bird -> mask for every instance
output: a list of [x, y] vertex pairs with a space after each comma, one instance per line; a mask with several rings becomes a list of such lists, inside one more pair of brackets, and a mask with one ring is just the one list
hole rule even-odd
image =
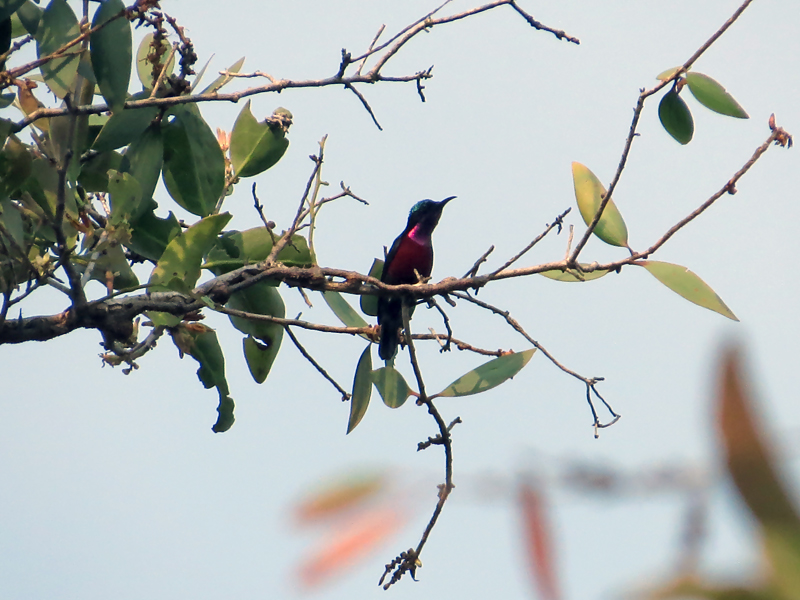
[[[389, 285], [408, 284], [415, 284], [419, 282], [418, 274], [422, 277], [429, 277], [432, 271], [433, 259], [432, 233], [438, 223], [445, 205], [456, 197], [452, 196], [438, 202], [428, 199], [417, 202], [410, 210], [407, 224], [404, 230], [394, 241], [386, 257], [380, 281]], [[389, 361], [395, 356], [399, 342], [399, 329], [402, 325], [402, 297], [381, 297], [378, 300], [377, 318], [380, 326], [379, 357], [385, 361]]]

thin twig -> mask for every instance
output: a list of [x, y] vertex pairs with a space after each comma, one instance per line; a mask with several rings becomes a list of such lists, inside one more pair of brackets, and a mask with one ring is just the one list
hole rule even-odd
[[352, 395], [345, 391], [305, 349], [291, 330], [291, 329], [288, 325], [283, 327], [287, 334], [300, 352], [313, 367], [327, 380], [334, 386], [341, 395], [342, 401], [348, 401]]

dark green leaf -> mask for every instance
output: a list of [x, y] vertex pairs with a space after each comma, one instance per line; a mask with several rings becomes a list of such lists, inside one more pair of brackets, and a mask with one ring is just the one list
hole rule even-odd
[[250, 109], [249, 100], [238, 116], [231, 134], [231, 163], [235, 174], [241, 177], [249, 177], [260, 173], [274, 166], [284, 154], [289, 145], [289, 141], [285, 136], [288, 124], [284, 125], [281, 123], [291, 123], [291, 113], [282, 108], [276, 109], [273, 114], [274, 122], [257, 122]]
[[[160, 44], [154, 43], [154, 33], [148, 33], [141, 42], [137, 51], [137, 59], [136, 65], [138, 77], [145, 90], [151, 90], [159, 76], [167, 60], [170, 56], [172, 48], [171, 44], [165, 39], [161, 40]], [[175, 60], [173, 55], [166, 69], [165, 78], [172, 74], [174, 70]]]
[[[9, 199], [5, 199], [0, 202], [0, 220], [5, 228], [12, 238], [21, 248], [25, 248], [25, 226], [20, 212]], [[8, 254], [5, 253], [4, 261], [8, 258]]]
[[0, 198], [6, 197], [19, 187], [27, 180], [31, 173], [33, 160], [29, 149], [14, 136], [11, 136], [6, 142], [0, 154]]
[[186, 107], [177, 108], [175, 117], [169, 125], [164, 128], [164, 154], [163, 179], [169, 193], [178, 204], [195, 215], [204, 216], [212, 213], [224, 190], [225, 184], [225, 159], [213, 132], [194, 107]]
[[134, 211], [133, 218], [137, 219], [152, 206], [152, 198], [163, 166], [164, 145], [159, 124], [153, 124], [144, 131], [128, 148], [123, 157], [120, 170], [131, 174], [141, 184], [141, 201]]
[[198, 361], [201, 365], [197, 372], [198, 377], [206, 389], [216, 387], [219, 393], [218, 418], [212, 429], [216, 433], [228, 431], [234, 422], [234, 403], [229, 394], [229, 390], [225, 375], [225, 367], [224, 356], [215, 332], [209, 331], [202, 333], [192, 333], [193, 341], [188, 351], [190, 355]]
[[92, 157], [81, 163], [81, 171], [78, 177], [78, 182], [87, 192], [108, 192], [108, 171], [113, 170], [117, 171], [121, 169], [122, 155], [116, 152], [103, 152]]
[[715, 112], [728, 116], [744, 119], [748, 119], [749, 115], [725, 89], [722, 85], [710, 77], [700, 73], [691, 72], [686, 75], [686, 81], [691, 92], [700, 103]]
[[[587, 225], [592, 222], [606, 193], [606, 189], [592, 171], [580, 163], [572, 162], [573, 181], [576, 199], [581, 215]], [[613, 246], [627, 247], [628, 237], [627, 227], [620, 213], [613, 200], [609, 200], [593, 232], [598, 237], [605, 242]]]
[[0, 0], [0, 20], [5, 20], [9, 18], [16, 11], [21, 7], [25, 0]]
[[332, 291], [326, 291], [321, 293], [327, 304], [344, 325], [348, 327], [367, 327], [368, 325], [364, 319], [360, 316], [344, 298], [340, 293]]
[[409, 396], [412, 395], [412, 391], [401, 374], [391, 366], [376, 369], [372, 374], [373, 382], [380, 394], [384, 403], [391, 408], [398, 408], [403, 405]]
[[278, 352], [279, 346], [267, 345], [257, 340], [252, 336], [243, 337], [243, 348], [245, 359], [252, 377], [259, 384], [265, 381], [271, 369]]
[[684, 145], [689, 143], [693, 136], [694, 127], [692, 115], [683, 99], [673, 89], [664, 95], [659, 105], [659, 118], [664, 128], [675, 140]]
[[[159, 114], [159, 110], [156, 106], [136, 109], [126, 109], [114, 115], [106, 122], [94, 141], [92, 149], [101, 152], [116, 149], [130, 144], [142, 134]], [[141, 99], [142, 95], [137, 94], [131, 97], [131, 100]]]
[[149, 210], [140, 217], [131, 223], [132, 231], [132, 236], [130, 241], [127, 245], [131, 250], [151, 260], [159, 261], [170, 241], [181, 232], [181, 228], [176, 217], [171, 211], [168, 217], [164, 219], [157, 217], [153, 210]]
[[353, 387], [347, 433], [349, 434], [359, 423], [365, 414], [368, 407], [371, 395], [372, 385], [372, 374], [371, 345], [368, 345], [363, 352], [358, 362], [354, 378]]
[[[266, 259], [272, 251], [273, 245], [273, 235], [277, 241], [282, 234], [271, 232], [264, 227], [258, 227], [243, 231], [233, 231], [225, 232], [219, 239], [216, 245], [208, 255], [208, 261], [204, 264], [203, 268], [222, 273], [250, 264], [258, 263]], [[278, 261], [288, 266], [308, 267], [314, 264], [306, 239], [296, 233], [292, 238], [291, 243], [286, 245], [277, 257]]]
[[[227, 75], [221, 75], [202, 91], [201, 94], [215, 93], [234, 78]], [[238, 73], [242, 67], [245, 61], [245, 57], [242, 57], [227, 69], [228, 72], [233, 73]], [[195, 83], [195, 87], [199, 82], [200, 76], [198, 75]]]
[[[10, 49], [12, 36], [12, 22], [11, 18], [0, 20], [0, 55]], [[1, 66], [5, 71], [4, 61]]]
[[[360, 306], [363, 313], [369, 316], [376, 317], [378, 310], [378, 297], [370, 295], [362, 295], [360, 298]], [[379, 259], [374, 259], [368, 275], [380, 280], [383, 271], [384, 261]]]
[[436, 396], [449, 397], [456, 397], [467, 396], [483, 392], [493, 388], [514, 377], [529, 361], [535, 352], [535, 348], [524, 351], [501, 356], [486, 363], [467, 373], [452, 383]]
[[126, 99], [131, 72], [132, 54], [132, 36], [130, 23], [125, 16], [125, 6], [122, 0], [105, 0], [96, 11], [92, 23], [93, 28], [107, 22], [119, 14], [123, 15], [92, 34], [90, 38], [90, 50], [91, 62], [98, 86], [111, 111], [115, 114], [121, 111]]
[[22, 26], [29, 34], [34, 35], [36, 34], [44, 11], [30, 0], [25, 0], [21, 7], [17, 10], [16, 15], [19, 19]]
[[[73, 11], [65, 0], [51, 0], [43, 14], [41, 22], [36, 34], [38, 58], [42, 58], [51, 54], [79, 36], [80, 28], [78, 21]], [[80, 45], [76, 45], [65, 52], [63, 56], [51, 60], [39, 67], [46, 84], [57, 97], [62, 98], [71, 91], [77, 72], [81, 50]]]
[[0, 109], [5, 108], [12, 104], [15, 98], [15, 94], [11, 93], [5, 94], [0, 94]]
[[690, 270], [682, 266], [664, 262], [654, 261], [638, 261], [633, 263], [642, 266], [652, 275], [668, 288], [691, 302], [720, 314], [735, 321], [739, 320], [717, 294], [700, 278]]
[[83, 273], [91, 263], [92, 267], [90, 279], [98, 281], [104, 285], [108, 283], [109, 279], [113, 279], [113, 288], [117, 290], [131, 288], [139, 285], [138, 279], [128, 263], [121, 245], [110, 246], [106, 243], [101, 247], [94, 248], [82, 255], [74, 257], [72, 261], [79, 272]]
[[124, 221], [126, 222], [130, 221], [140, 203], [142, 191], [139, 182], [128, 173], [121, 173], [113, 170], [109, 172], [109, 184], [108, 182], [111, 206], [110, 224], [116, 225]]

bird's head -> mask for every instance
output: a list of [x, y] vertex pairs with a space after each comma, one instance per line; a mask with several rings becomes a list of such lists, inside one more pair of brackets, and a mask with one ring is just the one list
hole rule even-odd
[[430, 234], [437, 225], [443, 209], [447, 203], [457, 197], [451, 196], [439, 202], [427, 199], [418, 202], [411, 208], [408, 219], [407, 230], [410, 230], [419, 224], [421, 228]]

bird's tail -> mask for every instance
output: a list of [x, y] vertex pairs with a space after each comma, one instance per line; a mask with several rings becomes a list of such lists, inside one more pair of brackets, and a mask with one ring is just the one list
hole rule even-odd
[[398, 332], [402, 324], [402, 302], [398, 299], [380, 299], [378, 310], [378, 321], [381, 326], [379, 346], [379, 355], [381, 359], [386, 361], [390, 360], [395, 356], [399, 342], [399, 336]]

